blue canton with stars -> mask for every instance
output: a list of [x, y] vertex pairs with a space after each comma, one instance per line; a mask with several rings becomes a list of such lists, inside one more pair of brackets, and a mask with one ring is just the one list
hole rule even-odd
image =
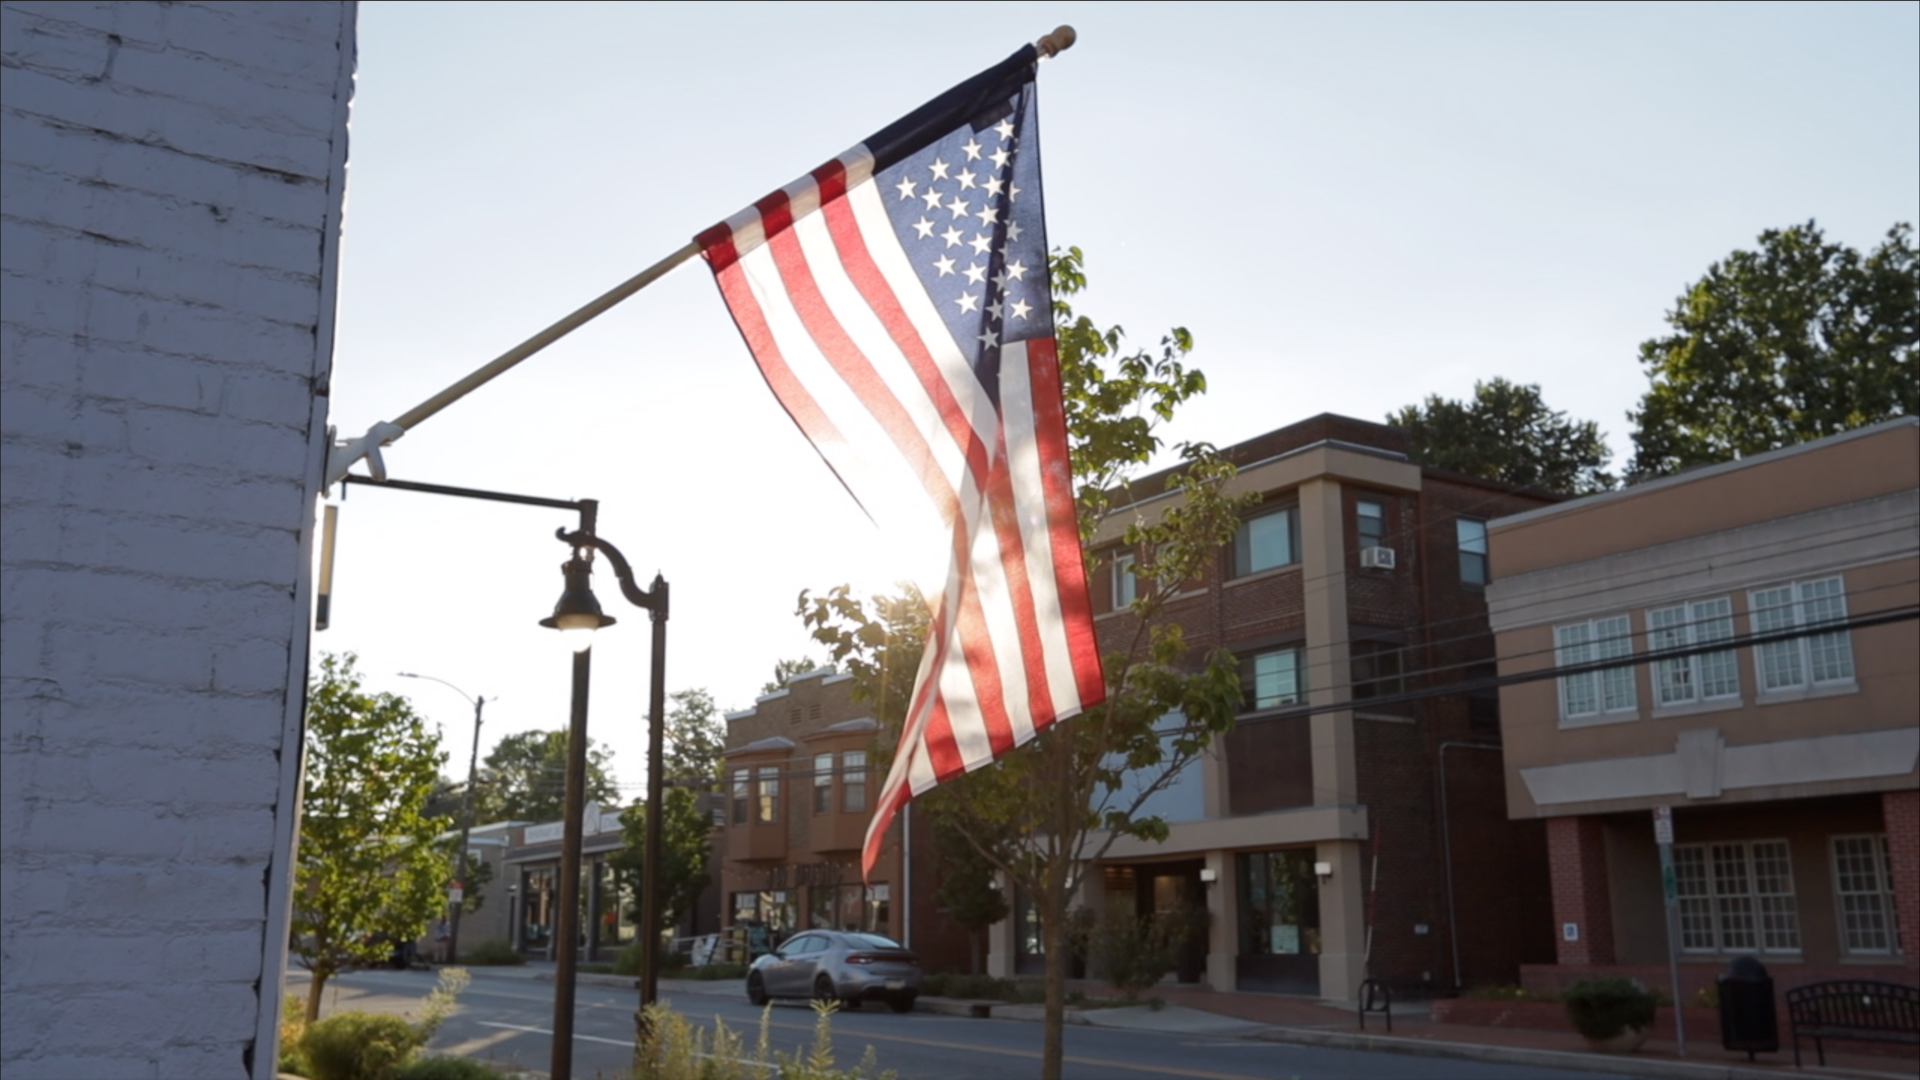
[[1001, 345], [1008, 342], [1052, 337], [1053, 329], [1042, 206], [1037, 113], [1034, 86], [1030, 82], [999, 113], [969, 124], [876, 173], [875, 182], [903, 250], [987, 393], [998, 405]]

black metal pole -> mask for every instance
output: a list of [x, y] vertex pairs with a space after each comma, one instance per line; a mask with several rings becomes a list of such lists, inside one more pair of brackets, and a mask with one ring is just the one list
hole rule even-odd
[[475, 710], [473, 744], [470, 756], [469, 778], [462, 808], [462, 820], [457, 863], [456, 880], [462, 890], [462, 898], [454, 903], [450, 922], [447, 954], [444, 962], [451, 964], [457, 962], [460, 929], [469, 869], [468, 848], [473, 819], [473, 806], [477, 774], [477, 751], [480, 743], [484, 697], [476, 697], [474, 701]]
[[572, 675], [572, 703], [565, 776], [563, 833], [553, 947], [556, 964], [553, 1029], [549, 1076], [551, 1080], [571, 1080], [571, 1055], [575, 1008], [576, 940], [578, 936], [581, 856], [582, 849], [590, 658], [591, 648], [574, 653]]
[[663, 854], [663, 770], [666, 630], [669, 614], [668, 587], [662, 576], [657, 573], [649, 591], [652, 628], [649, 712], [647, 807], [645, 822], [641, 920], [641, 970], [639, 1012], [636, 1016], [637, 1048], [646, 1041], [645, 1009], [657, 1002], [663, 908], [660, 886]]

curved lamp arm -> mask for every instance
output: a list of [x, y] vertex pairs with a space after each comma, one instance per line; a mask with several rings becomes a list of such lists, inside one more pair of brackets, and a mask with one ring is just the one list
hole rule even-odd
[[617, 548], [609, 542], [587, 531], [568, 531], [562, 528], [556, 530], [556, 538], [575, 549], [588, 548], [604, 553], [612, 564], [623, 594], [632, 604], [650, 611], [653, 621], [665, 621], [669, 615], [669, 590], [663, 576], [657, 572], [650, 590], [640, 589], [629, 562]]

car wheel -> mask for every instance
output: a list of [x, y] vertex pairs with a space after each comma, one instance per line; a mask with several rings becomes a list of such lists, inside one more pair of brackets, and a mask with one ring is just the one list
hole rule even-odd
[[823, 973], [818, 975], [814, 983], [813, 995], [816, 1000], [823, 1001], [832, 1001], [836, 999], [836, 994], [833, 982], [829, 976]]
[[763, 979], [760, 973], [754, 972], [749, 975], [747, 981], [747, 995], [751, 1003], [756, 1006], [764, 1006], [770, 1000], [765, 988]]
[[909, 994], [902, 994], [889, 999], [888, 1004], [892, 1011], [903, 1014], [913, 1011], [917, 995]]

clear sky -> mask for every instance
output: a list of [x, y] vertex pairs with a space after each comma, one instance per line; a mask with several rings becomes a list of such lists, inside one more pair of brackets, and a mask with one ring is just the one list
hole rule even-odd
[[[1920, 219], [1920, 5], [1909, 3], [1636, 4], [451, 4], [362, 2], [331, 414], [344, 435], [404, 411], [747, 204], [1063, 21], [1078, 28], [1081, 43], [1040, 70], [1049, 241], [1086, 250], [1091, 286], [1079, 309], [1151, 346], [1170, 325], [1192, 329], [1211, 390], [1164, 433], [1226, 445], [1326, 410], [1374, 420], [1432, 393], [1457, 398], [1494, 375], [1540, 385], [1550, 406], [1601, 424], [1621, 465], [1630, 452], [1626, 414], [1647, 386], [1636, 355], [1686, 284], [1764, 230], [1817, 219], [1829, 238], [1866, 249], [1896, 222]], [[802, 589], [885, 586], [893, 560], [766, 390], [703, 265], [694, 262], [416, 429], [385, 452], [392, 477], [602, 503], [599, 533], [673, 586], [667, 688], [706, 687], [725, 708], [749, 705], [777, 660], [810, 652], [793, 608]], [[333, 620], [318, 649], [357, 652], [372, 688], [404, 693], [448, 729], [449, 773], [464, 774], [472, 710], [449, 690], [392, 675], [420, 671], [492, 699], [482, 752], [508, 732], [566, 725], [569, 664], [553, 633], [536, 627], [560, 593], [565, 513], [352, 487], [342, 507]], [[595, 588], [618, 623], [594, 647], [592, 737], [613, 747], [615, 773], [630, 796], [643, 784], [648, 621], [603, 570]]]

